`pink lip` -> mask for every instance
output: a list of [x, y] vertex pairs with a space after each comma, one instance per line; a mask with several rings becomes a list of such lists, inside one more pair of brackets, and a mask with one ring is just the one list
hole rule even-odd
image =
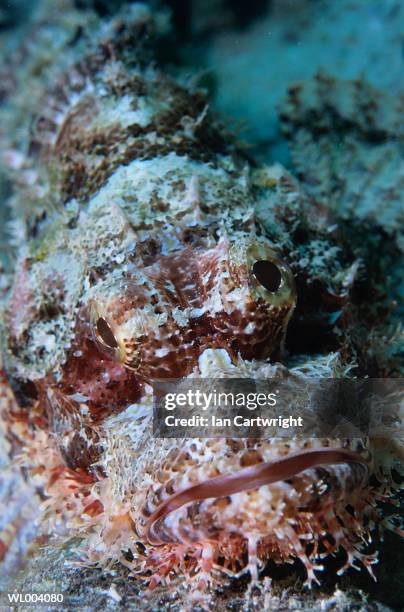
[[260, 487], [293, 477], [305, 470], [324, 465], [346, 463], [356, 463], [367, 467], [367, 462], [360, 454], [343, 448], [338, 449], [326, 447], [297, 452], [273, 461], [262, 463], [240, 470], [233, 474], [221, 475], [197, 484], [193, 485], [174, 494], [157, 507], [148, 520], [146, 526], [146, 535], [150, 544], [155, 546], [169, 543], [161, 540], [155, 530], [156, 523], [170, 513], [188, 503], [213, 498], [224, 497], [238, 492], [256, 489]]

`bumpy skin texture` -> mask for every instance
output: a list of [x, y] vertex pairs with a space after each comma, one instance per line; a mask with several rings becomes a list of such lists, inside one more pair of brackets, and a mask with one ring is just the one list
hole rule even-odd
[[[346, 448], [368, 465], [369, 475], [375, 472], [375, 447], [369, 441], [295, 440], [160, 440], [152, 437], [151, 381], [167, 377], [251, 377], [260, 378], [341, 374], [349, 364], [335, 352], [289, 368], [279, 363], [287, 327], [296, 305], [295, 279], [285, 257], [292, 263], [297, 253], [286, 252], [288, 223], [301, 213], [306, 203], [295, 181], [280, 167], [252, 171], [208, 110], [204, 95], [178, 84], [154, 68], [143, 45], [160, 23], [144, 6], [135, 6], [131, 15], [102, 29], [102, 38], [69, 69], [45, 96], [26, 150], [28, 157], [9, 149], [7, 159], [26, 181], [12, 201], [18, 218], [26, 214], [26, 193], [34, 200], [37, 214], [24, 225], [18, 263], [5, 308], [4, 363], [16, 399], [3, 406], [8, 438], [24, 448], [18, 457], [45, 497], [43, 528], [52, 534], [61, 527], [82, 539], [80, 552], [86, 561], [104, 564], [116, 559], [145, 576], [152, 586], [178, 571], [203, 586], [224, 575], [250, 571], [253, 577], [268, 558], [280, 564], [300, 558], [312, 583], [321, 557], [344, 547], [347, 568], [359, 559], [368, 569], [376, 557], [360, 550], [379, 516], [374, 506], [387, 487], [379, 468], [379, 485], [370, 487], [360, 464], [314, 465], [285, 481], [190, 503], [164, 515], [153, 527], [159, 546], [150, 537], [149, 518], [170, 496], [199, 482], [311, 449]], [[325, 293], [324, 304], [347, 303], [356, 268], [353, 260], [334, 261], [339, 249], [322, 237], [324, 251], [330, 251], [318, 283]], [[265, 262], [265, 281], [253, 271], [256, 261]], [[282, 209], [270, 205], [273, 199], [286, 202]]]

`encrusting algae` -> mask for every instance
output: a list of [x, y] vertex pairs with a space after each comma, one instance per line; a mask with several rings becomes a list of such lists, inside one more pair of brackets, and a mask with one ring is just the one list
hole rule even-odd
[[[305, 568], [308, 586], [318, 581], [324, 558], [343, 549], [346, 558], [338, 573], [357, 564], [371, 572], [378, 555], [367, 546], [388, 521], [379, 506], [398, 488], [390, 475], [401, 454], [397, 440], [386, 435], [381, 439], [159, 439], [152, 436], [152, 380], [178, 377], [235, 378], [342, 377], [366, 363], [349, 335], [363, 311], [356, 289], [362, 263], [327, 225], [327, 216], [300, 184], [281, 166], [253, 168], [209, 109], [205, 94], [182, 84], [161, 72], [151, 58], [151, 40], [167, 27], [164, 17], [137, 3], [122, 17], [101, 25], [84, 45], [85, 24], [78, 25], [77, 56], [36, 104], [32, 126], [22, 147], [3, 134], [7, 147], [5, 157], [16, 183], [12, 201], [17, 262], [4, 303], [2, 419], [14, 464], [22, 467], [41, 499], [40, 532], [78, 538], [77, 554], [84, 563], [106, 566], [119, 561], [152, 587], [176, 574], [187, 576], [187, 585], [200, 590], [248, 572], [255, 582], [269, 559], [280, 565], [299, 559]], [[0, 533], [2, 557], [13, 553], [9, 526]], [[379, 376], [389, 373], [389, 363], [378, 363]]]

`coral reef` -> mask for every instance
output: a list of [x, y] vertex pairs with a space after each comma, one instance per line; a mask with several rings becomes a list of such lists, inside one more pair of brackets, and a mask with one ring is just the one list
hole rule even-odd
[[[397, 375], [397, 363], [389, 351], [375, 351], [376, 338], [386, 334], [394, 305], [376, 282], [386, 266], [363, 278], [367, 254], [349, 241], [337, 214], [351, 213], [358, 176], [371, 202], [360, 219], [376, 217], [375, 193], [386, 201], [386, 215], [377, 221], [398, 245], [398, 187], [385, 180], [384, 164], [396, 164], [395, 116], [385, 119], [373, 105], [374, 93], [360, 88], [361, 108], [370, 111], [357, 118], [356, 107], [345, 109], [316, 95], [310, 107], [294, 88], [281, 118], [291, 140], [298, 178], [278, 164], [256, 166], [210, 111], [205, 93], [162, 72], [153, 59], [154, 40], [167, 32], [167, 16], [137, 2], [105, 22], [90, 11], [80, 12], [64, 1], [49, 22], [49, 3], [43, 3], [33, 22], [31, 54], [25, 40], [13, 54], [16, 79], [5, 87], [1, 138], [12, 191], [8, 200], [15, 270], [4, 277], [2, 359], [5, 376], [1, 406], [6, 453], [17, 465], [7, 465], [11, 480], [18, 465], [24, 469], [21, 489], [34, 487], [41, 500], [40, 534], [61, 537], [84, 566], [127, 567], [131, 579], [147, 582], [150, 590], [184, 575], [183, 590], [191, 590], [196, 605], [202, 594], [249, 573], [254, 587], [269, 560], [276, 566], [300, 562], [307, 587], [318, 581], [326, 559], [342, 552], [339, 565], [325, 572], [341, 574], [359, 564], [373, 574], [378, 546], [368, 546], [387, 527], [396, 529], [396, 522], [382, 504], [393, 503], [402, 448], [396, 438], [358, 439], [163, 440], [152, 436], [152, 380], [176, 376], [276, 378]], [[2, 555], [7, 562], [21, 531], [19, 516], [12, 516], [0, 535]], [[357, 173], [346, 177], [347, 157], [332, 146], [337, 126], [358, 163]], [[195, 485], [215, 486], [215, 496], [195, 496]], [[259, 487], [249, 487], [246, 477], [266, 469]], [[242, 487], [216, 492], [239, 474]], [[29, 101], [21, 92], [22, 83], [33, 91]], [[190, 494], [187, 504], [172, 504]]]

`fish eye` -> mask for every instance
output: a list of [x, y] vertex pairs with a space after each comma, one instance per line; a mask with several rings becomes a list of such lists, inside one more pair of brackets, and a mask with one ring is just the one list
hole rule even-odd
[[252, 273], [257, 281], [268, 291], [272, 293], [276, 292], [280, 287], [282, 283], [282, 277], [281, 273], [279, 269], [275, 264], [268, 260], [258, 260], [253, 264], [252, 269]]
[[97, 335], [100, 341], [108, 347], [114, 349], [118, 347], [118, 344], [110, 326], [106, 320], [102, 317], [99, 317], [96, 322], [96, 327]]

